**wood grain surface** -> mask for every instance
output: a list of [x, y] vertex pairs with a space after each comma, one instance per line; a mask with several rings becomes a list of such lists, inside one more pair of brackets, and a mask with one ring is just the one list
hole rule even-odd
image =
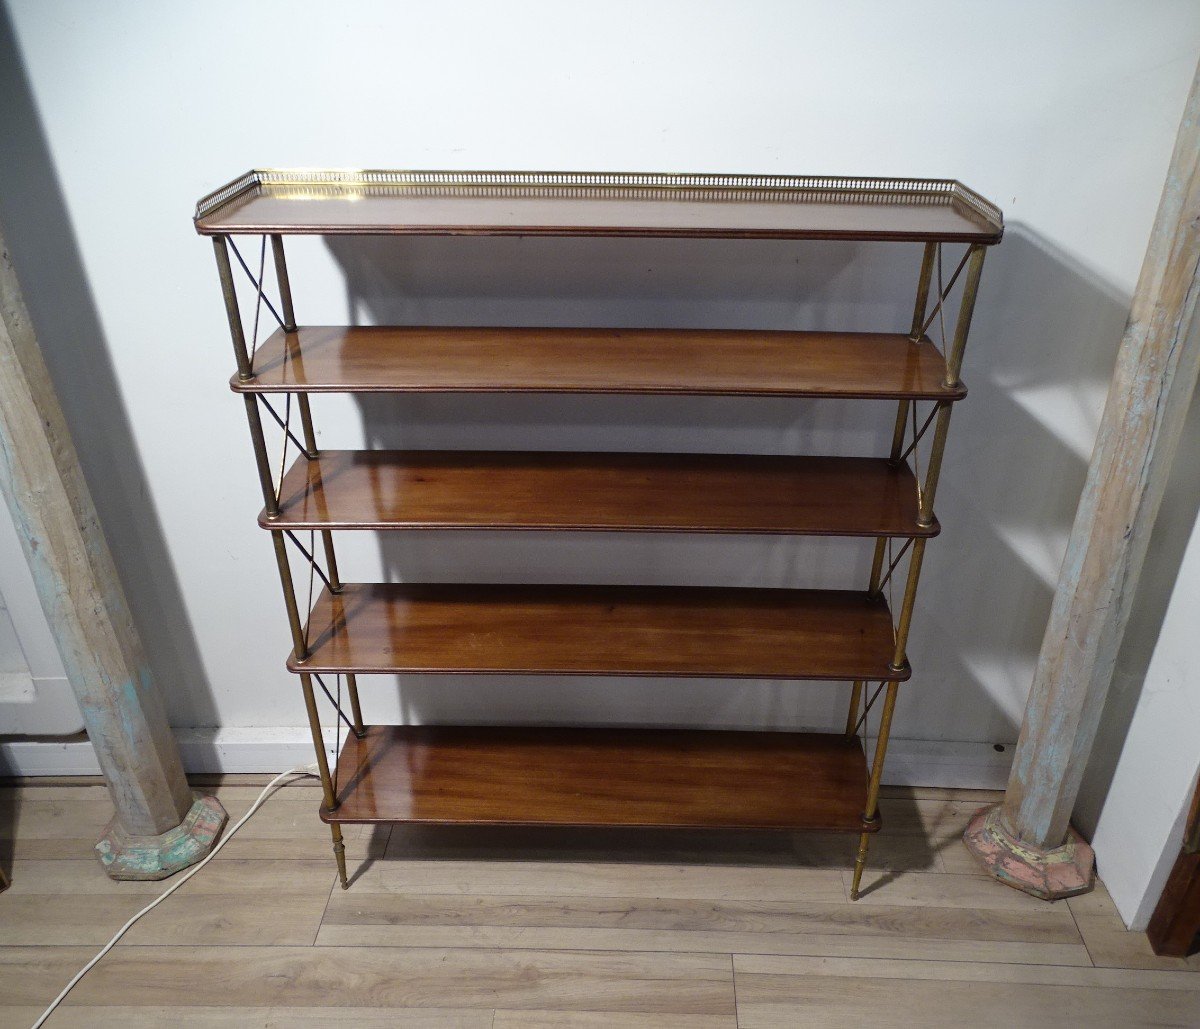
[[860, 536], [933, 536], [939, 527], [918, 525], [916, 482], [907, 464], [894, 468], [886, 459], [843, 457], [786, 457], [755, 455], [536, 453], [497, 451], [322, 451], [314, 461], [301, 456], [283, 478], [279, 517], [259, 522], [269, 528], [392, 529], [508, 529], [661, 531]]
[[484, 727], [372, 726], [363, 739], [347, 738], [337, 766], [338, 807], [320, 813], [324, 821], [360, 823], [407, 821], [420, 823], [790, 829], [862, 831], [867, 787], [867, 768], [861, 743], [836, 734], [752, 732]]
[[[1197, 1024], [1200, 958], [1156, 958], [1143, 934], [1126, 931], [1105, 888], [1066, 902], [1036, 902], [983, 875], [960, 839], [968, 817], [997, 793], [885, 787], [881, 804], [888, 831], [873, 838], [866, 902], [849, 903], [845, 886], [858, 840], [851, 834], [697, 830], [343, 825], [353, 883], [347, 892], [337, 886], [328, 830], [317, 818], [320, 788], [310, 779], [275, 793], [212, 863], [147, 917], [138, 936], [118, 943], [48, 1022], [49, 1029], [155, 1029], [159, 1026], [382, 1029], [500, 1029], [732, 1029], [736, 1026], [979, 1025], [981, 1009], [999, 1026], [1085, 1024], [1103, 1029]], [[134, 910], [154, 896], [163, 884], [112, 882], [91, 855], [96, 833], [114, 813], [108, 791], [99, 785], [44, 785], [0, 789], [0, 853], [14, 885], [0, 900], [0, 1026], [24, 1028]], [[236, 776], [214, 789], [233, 818], [243, 813], [269, 776]]]
[[889, 668], [893, 653], [892, 621], [885, 599], [869, 597], [866, 592], [695, 587], [347, 583], [337, 595], [324, 589], [314, 605], [309, 624], [309, 654], [303, 662], [288, 659], [291, 670], [310, 672], [458, 672], [855, 680], [905, 680], [911, 672]]
[[722, 395], [958, 400], [967, 394], [964, 386], [945, 387], [945, 361], [929, 340], [914, 345], [904, 334], [719, 330], [411, 327], [375, 326], [303, 326], [291, 334], [278, 329], [257, 349], [251, 380], [232, 379], [230, 387], [239, 392], [515, 392]]

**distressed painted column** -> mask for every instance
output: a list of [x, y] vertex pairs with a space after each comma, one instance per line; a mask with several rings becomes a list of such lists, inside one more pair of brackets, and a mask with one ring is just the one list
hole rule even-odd
[[1193, 332], [1200, 262], [1200, 69], [1189, 96], [1137, 288], [1053, 603], [1003, 805], [978, 813], [965, 834], [966, 843], [993, 876], [1028, 893], [1050, 899], [1088, 890], [1094, 874], [1094, 855], [1069, 824], [1114, 668], [1152, 529], [1200, 367], [1200, 333]]
[[227, 816], [217, 799], [193, 794], [184, 777], [178, 749], [154, 683], [56, 395], [53, 389], [0, 227], [0, 487], [10, 508], [44, 608], [117, 812], [95, 848], [109, 876], [119, 879], [159, 879], [193, 863], [209, 851]]

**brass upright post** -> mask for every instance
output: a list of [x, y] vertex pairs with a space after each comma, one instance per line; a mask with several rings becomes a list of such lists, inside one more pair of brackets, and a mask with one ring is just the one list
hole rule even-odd
[[[295, 332], [297, 328], [294, 306], [282, 235], [273, 233], [270, 237], [277, 281], [279, 289], [285, 332]], [[309, 396], [305, 393], [297, 393], [297, 399], [307, 460], [315, 460], [319, 454]], [[326, 569], [331, 592], [338, 593], [343, 590], [338, 567], [332, 532], [323, 528], [320, 532], [326, 563]], [[361, 738], [364, 733], [364, 728], [355, 673], [345, 673], [352, 712], [355, 735]]]
[[[285, 332], [295, 332], [297, 327], [282, 237], [273, 233], [271, 240], [276, 275], [280, 293]], [[305, 450], [305, 457], [309, 460], [315, 460], [319, 455], [309, 397], [306, 393], [300, 392], [296, 396], [301, 421]], [[342, 587], [336, 559], [331, 530], [320, 530], [326, 561], [326, 569], [332, 593], [340, 592]]]
[[[240, 381], [249, 380], [253, 375], [235, 290], [226, 237], [218, 235], [213, 237], [214, 249]], [[271, 533], [293, 645], [293, 654], [298, 661], [307, 657], [307, 645], [282, 531], [273, 528]], [[278, 504], [260, 414], [255, 396], [248, 393], [243, 396], [268, 519], [278, 516]], [[327, 809], [332, 810], [337, 804], [325, 752], [320, 720], [309, 674], [301, 673], [300, 678]], [[283, 263], [282, 241], [272, 236], [272, 241], [286, 322], [294, 324], [290, 292]], [[338, 824], [331, 824], [334, 853], [342, 889], [349, 887], [342, 834]], [[311, 418], [305, 417], [307, 399], [300, 407], [305, 428], [305, 443], [315, 454], [315, 441], [311, 434]], [[361, 724], [357, 711], [357, 692], [353, 688], [351, 694], [360, 728]]]
[[[958, 386], [965, 346], [980, 281], [985, 250], [982, 245], [972, 244], [969, 254], [966, 279], [952, 343], [946, 355], [945, 385], [950, 388]], [[926, 544], [924, 536], [913, 540], [905, 589], [895, 633], [895, 646], [890, 667], [900, 673], [907, 667], [907, 644]], [[932, 524], [934, 499], [941, 467], [952, 405], [948, 402], [940, 402], [938, 409], [928, 468], [920, 495], [918, 524], [924, 527]], [[888, 682], [868, 791], [864, 823], [871, 824], [877, 820], [878, 795], [899, 684], [894, 680]], [[921, 341], [933, 270], [937, 255], [937, 244], [927, 243], [924, 251], [910, 337], [915, 344]], [[902, 453], [910, 401], [900, 401], [894, 429], [890, 460], [897, 465]], [[861, 834], [851, 888], [851, 900], [858, 900], [860, 883], [868, 852], [870, 833]], [[871, 593], [878, 591], [883, 562], [885, 539], [877, 540], [872, 570]], [[860, 684], [856, 682], [852, 702], [852, 714], [856, 712], [858, 700], [861, 694]]]
[[854, 736], [858, 718], [858, 710], [861, 700], [864, 683], [862, 680], [855, 680], [853, 684], [845, 731], [847, 741], [851, 740]]
[[944, 451], [953, 404], [946, 402], [940, 402], [938, 408], [928, 465], [921, 490], [918, 517], [918, 524], [925, 528], [933, 525], [933, 504], [941, 469]]
[[895, 647], [891, 667], [896, 672], [902, 671], [907, 667], [906, 647], [926, 543], [926, 539], [921, 537], [914, 540], [910, 557], [907, 579], [895, 635]]
[[946, 356], [947, 369], [945, 383], [946, 387], [954, 387], [959, 384], [961, 366], [978, 291], [986, 250], [981, 244], [972, 244], [970, 251], [966, 277], [952, 344]]
[[270, 238], [280, 296], [285, 332], [294, 332], [296, 328], [292, 295], [287, 270], [282, 235], [273, 233]]
[[[938, 244], [931, 242], [924, 245], [909, 339], [914, 343], [920, 343], [927, 308]], [[898, 465], [904, 448], [904, 441], [910, 406], [909, 399], [901, 399], [898, 404], [889, 459], [893, 465]], [[871, 595], [878, 595], [886, 549], [887, 537], [878, 537], [875, 542], [869, 589]], [[858, 710], [865, 683], [860, 680], [853, 683], [845, 736], [851, 737], [858, 718]]]
[[[295, 332], [297, 327], [291, 290], [286, 264], [286, 259], [281, 235], [275, 234], [270, 236], [277, 281], [279, 289], [285, 333]], [[318, 452], [309, 399], [306, 393], [298, 393], [297, 398], [307, 459], [311, 460], [316, 458]]]
[[938, 243], [928, 242], [924, 246], [921, 268], [919, 277], [912, 324], [910, 332], [910, 338], [914, 343], [920, 341], [926, 313], [928, 298], [937, 251]]
[[[938, 244], [934, 243], [926, 243], [924, 248], [909, 338], [915, 344], [920, 343], [923, 337], [922, 329], [924, 324]], [[903, 443], [911, 400], [903, 399], [899, 403], [894, 428], [890, 459], [893, 464], [897, 464], [903, 451]]]
[[[973, 245], [969, 254], [966, 278], [952, 342], [946, 355], [946, 368], [945, 385], [952, 388], [959, 385], [961, 368], [981, 276], [986, 249], [980, 245]], [[932, 525], [933, 504], [941, 469], [953, 404], [943, 401], [939, 406], [925, 479], [922, 489], [918, 523], [924, 526]]]
[[[252, 378], [252, 373], [229, 259], [227, 239], [223, 236], [213, 236], [213, 243], [232, 342], [240, 380], [245, 381]], [[255, 395], [246, 392], [243, 396], [261, 489], [268, 518], [278, 515], [278, 502], [275, 492], [260, 414]]]
[[299, 611], [285, 543], [282, 531], [272, 529], [271, 534], [282, 586], [289, 625], [293, 640], [293, 654], [297, 661], [304, 661], [308, 655], [308, 648], [305, 636], [304, 625], [308, 612], [303, 618]]
[[228, 252], [228, 238], [221, 235], [214, 235], [213, 244], [231, 337], [235, 353], [239, 379], [246, 380], [252, 377], [249, 355], [246, 346], [245, 339]]
[[[865, 825], [872, 825], [878, 821], [878, 796], [899, 684], [894, 680], [888, 682], [877, 740], [863, 819]], [[861, 835], [853, 876], [850, 894], [852, 902], [858, 900], [861, 878], [867, 856], [871, 832], [864, 831]]]
[[[310, 675], [306, 673], [300, 673], [300, 679], [317, 758], [317, 763], [323, 790], [325, 810], [334, 811], [339, 803], [334, 791], [320, 725], [320, 721]], [[348, 884], [344, 844], [340, 827], [337, 823], [330, 823], [334, 851], [341, 887], [347, 890]]]
[[[879, 592], [887, 538], [879, 537], [876, 541], [868, 591], [871, 596], [876, 596]], [[848, 740], [853, 737], [858, 718], [858, 710], [862, 697], [865, 685], [864, 680], [857, 680], [853, 683], [845, 733]]]

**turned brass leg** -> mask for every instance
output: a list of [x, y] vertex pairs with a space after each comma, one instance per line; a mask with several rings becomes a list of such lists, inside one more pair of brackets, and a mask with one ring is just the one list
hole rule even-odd
[[863, 832], [860, 838], [850, 895], [852, 901], [859, 899], [859, 889], [861, 877], [867, 860], [871, 833]]
[[[878, 796], [899, 684], [895, 681], [889, 681], [882, 711], [865, 809], [863, 815], [864, 827], [878, 823]], [[868, 851], [870, 832], [864, 831], [861, 836], [853, 876], [850, 895], [852, 901], [859, 899], [859, 889]]]
[[333, 841], [333, 848], [341, 887], [344, 891], [349, 887], [344, 844], [340, 825], [334, 823], [330, 825]]

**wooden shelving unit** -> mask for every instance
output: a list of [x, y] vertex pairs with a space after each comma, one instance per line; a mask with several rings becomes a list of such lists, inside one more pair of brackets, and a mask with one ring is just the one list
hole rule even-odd
[[282, 479], [277, 516], [260, 513], [260, 525], [294, 529], [406, 529], [605, 530], [857, 536], [933, 536], [938, 526], [919, 524], [915, 477], [906, 462], [894, 465], [885, 458], [801, 457], [730, 455], [483, 451], [326, 451], [311, 459], [301, 456]]
[[386, 327], [304, 327], [290, 333], [274, 332], [257, 354], [252, 377], [231, 382], [235, 391], [269, 393], [392, 393], [421, 392], [590, 393], [777, 396], [882, 399], [958, 400], [967, 392], [960, 384], [947, 386], [945, 360], [932, 344], [915, 348], [907, 336], [898, 334], [714, 331], [408, 328]]
[[832, 830], [860, 831], [868, 784], [863, 749], [858, 740], [827, 734], [703, 731], [371, 726], [360, 740], [352, 736], [340, 757], [337, 780], [343, 784], [338, 805], [321, 813], [327, 823], [371, 823], [403, 821], [439, 824], [494, 824]]
[[[347, 884], [340, 824], [378, 822], [840, 830], [862, 834], [852, 892], [856, 897], [870, 834], [879, 829], [878, 790], [899, 684], [911, 676], [906, 650], [925, 545], [938, 531], [933, 505], [952, 406], [967, 394], [959, 373], [986, 249], [1003, 235], [1001, 211], [958, 181], [581, 173], [255, 171], [199, 201], [195, 227], [213, 239], [237, 364], [231, 387], [243, 396], [265, 502], [259, 521], [272, 534], [293, 640], [288, 667], [298, 674], [316, 746], [339, 871]], [[283, 237], [293, 234], [607, 236], [862, 240], [923, 245], [910, 331], [881, 333], [545, 328], [297, 326], [286, 268]], [[891, 453], [866, 457], [318, 450], [310, 405], [312, 393], [587, 393], [844, 398], [898, 402]], [[418, 531], [431, 529], [793, 534], [871, 538], [874, 544], [871, 578], [862, 592], [731, 588], [341, 582], [334, 538], [341, 531]], [[825, 733], [367, 725], [360, 710], [356, 675], [397, 672], [807, 679], [851, 684], [845, 732]], [[325, 758], [315, 683], [350, 730], [332, 773]], [[248, 234], [271, 246], [278, 305], [233, 239]], [[292, 544], [324, 585], [310, 610], [302, 610], [287, 555]], [[265, 432], [274, 422], [300, 454], [290, 467], [274, 468]], [[961, 280], [957, 319], [939, 349], [929, 338]], [[253, 286], [254, 317], [239, 308], [231, 252]], [[868, 765], [859, 730], [882, 695], [875, 749]], [[340, 709], [324, 675], [345, 675], [350, 712]], [[942, 263], [945, 244], [964, 244], [962, 260], [947, 275]], [[260, 344], [245, 328], [272, 316], [279, 326]], [[905, 581], [896, 611], [884, 600], [894, 576]], [[320, 554], [303, 547], [298, 531], [321, 535]], [[271, 402], [287, 394], [284, 416]]]

